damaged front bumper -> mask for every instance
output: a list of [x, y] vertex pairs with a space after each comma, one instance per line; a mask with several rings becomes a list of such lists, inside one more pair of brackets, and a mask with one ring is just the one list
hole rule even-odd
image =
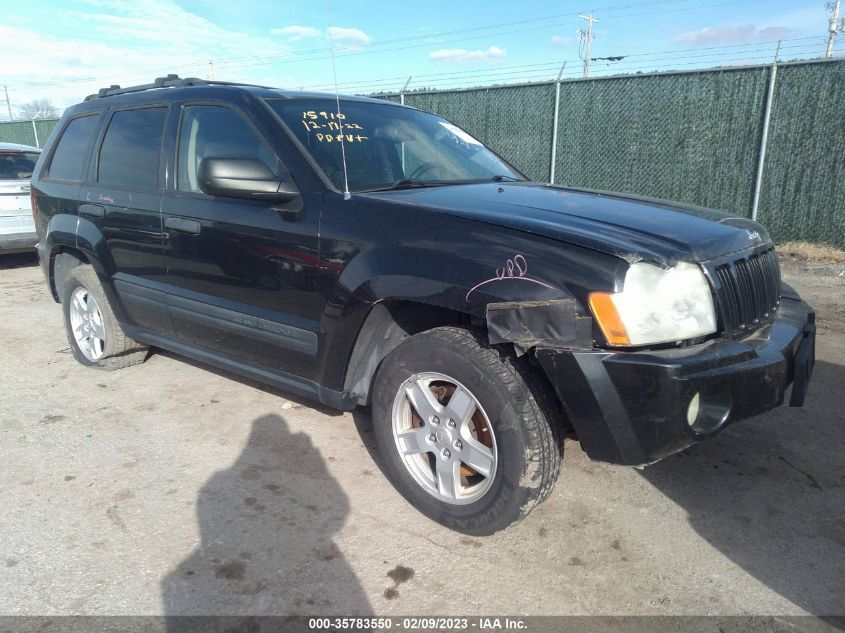
[[627, 465], [642, 465], [654, 462], [714, 435], [733, 422], [753, 416], [781, 405], [788, 387], [792, 385], [791, 406], [802, 406], [815, 359], [815, 313], [796, 295], [784, 295], [775, 320], [742, 340], [716, 339], [692, 347], [654, 351], [625, 352], [569, 349], [550, 345], [536, 346], [536, 355], [563, 403], [583, 447], [591, 459]]

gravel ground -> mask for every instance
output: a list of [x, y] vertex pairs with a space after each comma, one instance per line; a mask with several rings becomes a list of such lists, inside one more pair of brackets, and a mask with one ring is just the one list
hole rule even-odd
[[641, 471], [590, 462], [575, 441], [568, 441], [560, 479], [550, 499], [521, 524], [490, 538], [466, 538], [423, 518], [392, 489], [374, 461], [372, 436], [365, 413], [340, 414], [160, 351], [143, 365], [114, 372], [87, 370], [73, 362], [63, 331], [59, 307], [50, 299], [35, 261], [27, 255], [0, 258], [0, 450], [3, 456], [0, 486], [0, 614], [504, 614], [690, 614], [845, 615], [845, 474], [842, 389], [845, 384], [845, 266], [785, 260], [783, 277], [819, 309], [818, 361], [807, 405], [801, 409], [782, 408], [732, 427], [709, 442]]

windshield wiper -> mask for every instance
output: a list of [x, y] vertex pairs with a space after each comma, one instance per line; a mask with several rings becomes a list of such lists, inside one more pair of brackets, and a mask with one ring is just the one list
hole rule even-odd
[[363, 190], [360, 192], [370, 192], [387, 191], [404, 189], [430, 187], [441, 186], [446, 185], [451, 183], [444, 181], [424, 181], [405, 179], [396, 182], [390, 185]]
[[506, 175], [496, 175], [491, 178], [459, 180], [432, 180], [424, 181], [412, 179], [406, 179], [398, 181], [392, 184], [360, 191], [361, 193], [387, 191], [416, 188], [477, 184], [488, 182], [501, 182], [506, 179], [514, 181], [522, 182], [522, 179]]

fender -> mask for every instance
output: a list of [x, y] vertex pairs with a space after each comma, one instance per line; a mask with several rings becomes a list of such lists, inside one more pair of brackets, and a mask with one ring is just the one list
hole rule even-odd
[[76, 249], [76, 230], [77, 216], [68, 214], [57, 214], [50, 218], [43, 237], [36, 246], [39, 254], [39, 260], [49, 289], [55, 301], [60, 302], [61, 288], [57, 287], [54, 273], [55, 255], [65, 249]]
[[68, 214], [57, 214], [50, 219], [44, 241], [50, 251], [50, 278], [54, 293], [54, 298], [59, 298], [61, 289], [56, 287], [54, 276], [54, 264], [55, 254], [65, 248], [74, 249], [81, 252], [96, 272], [110, 305], [119, 321], [126, 322], [126, 313], [113, 285], [112, 278], [115, 269], [113, 259], [106, 245], [104, 237], [96, 225], [84, 218]]
[[[489, 341], [494, 344], [512, 344], [519, 355], [543, 342], [586, 349], [592, 348], [592, 320], [576, 296], [560, 279], [559, 264], [556, 276], [543, 276], [550, 266], [537, 265], [539, 274], [534, 276], [528, 267], [529, 257], [522, 254], [507, 258], [508, 247], [501, 246], [502, 265], [497, 268], [489, 262], [464, 253], [436, 251], [410, 246], [399, 249], [379, 249], [361, 253], [344, 268], [329, 303], [337, 311], [335, 318], [326, 323], [325, 355], [323, 384], [355, 394], [362, 404], [367, 401], [371, 378], [382, 359], [408, 336], [439, 325], [456, 324], [486, 327]], [[532, 257], [530, 261], [541, 262], [541, 257]]]

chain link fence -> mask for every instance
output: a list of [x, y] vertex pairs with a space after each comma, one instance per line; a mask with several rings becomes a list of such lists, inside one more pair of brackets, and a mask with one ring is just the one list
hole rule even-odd
[[27, 145], [40, 148], [44, 146], [50, 134], [56, 125], [59, 119], [39, 119], [41, 120], [0, 122], [0, 142], [13, 143]]
[[[632, 75], [561, 82], [554, 181], [559, 184], [631, 193], [719, 208], [751, 218], [759, 161], [764, 160], [757, 217], [778, 241], [798, 239], [845, 247], [845, 60], [779, 63], [771, 101], [771, 117], [765, 154], [760, 154], [772, 66], [758, 66], [686, 72]], [[550, 83], [451, 91], [411, 92], [402, 95], [403, 103], [442, 115], [471, 132], [535, 180], [550, 181], [556, 83]], [[392, 101], [400, 101], [400, 95], [381, 95]]]
[[[778, 242], [797, 239], [845, 247], [845, 60], [779, 63], [773, 93], [768, 95], [772, 66], [761, 66], [560, 81], [557, 140], [554, 181], [559, 184], [630, 193], [715, 207], [751, 217], [759, 162], [763, 160], [757, 216]], [[550, 181], [557, 83], [545, 83], [445, 91], [412, 92], [380, 97], [434, 112], [465, 128], [536, 181]], [[57, 120], [0, 123], [0, 141], [43, 146]], [[766, 106], [771, 96], [771, 116], [765, 153], [761, 151]]]

